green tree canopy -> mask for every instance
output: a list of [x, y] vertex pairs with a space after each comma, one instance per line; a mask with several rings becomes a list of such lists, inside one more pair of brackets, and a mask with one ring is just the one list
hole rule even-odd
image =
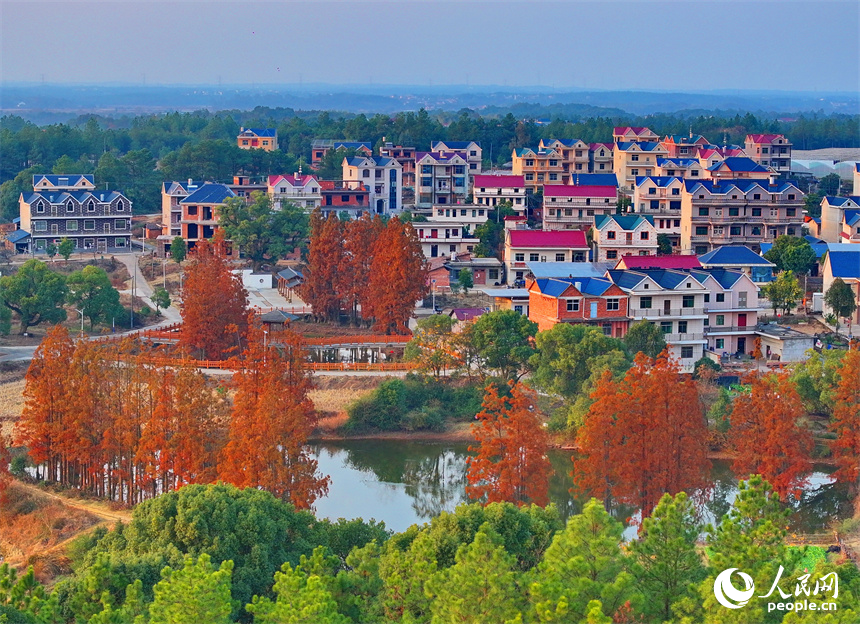
[[253, 194], [251, 203], [247, 203], [243, 197], [229, 198], [219, 210], [219, 222], [224, 231], [225, 237], [239, 246], [242, 254], [251, 259], [257, 268], [267, 260], [275, 261], [304, 243], [309, 234], [309, 217], [300, 207], [284, 201], [278, 210], [274, 209], [268, 194], [257, 192]]
[[286, 562], [274, 576], [275, 582], [273, 590], [277, 597], [275, 602], [266, 597], [254, 596], [252, 603], [245, 608], [254, 615], [254, 622], [262, 624], [349, 624], [351, 620], [338, 612], [338, 606], [325, 584], [324, 578], [317, 574], [308, 574], [292, 567]]
[[504, 379], [516, 380], [529, 370], [529, 360], [536, 352], [533, 345], [538, 325], [514, 310], [498, 310], [481, 316], [472, 324], [469, 337], [480, 361], [482, 368], [488, 369]]
[[29, 328], [43, 322], [56, 323], [66, 320], [66, 312], [63, 306], [67, 293], [66, 283], [62, 275], [50, 270], [46, 264], [36, 259], [32, 259], [25, 262], [14, 275], [0, 277], [0, 301], [18, 316], [20, 324], [20, 335], [26, 333]]
[[180, 264], [187, 257], [187, 242], [180, 236], [176, 236], [172, 241], [169, 250], [171, 258], [176, 262]]
[[75, 248], [75, 242], [71, 239], [67, 237], [63, 237], [58, 246], [58, 250], [59, 254], [63, 257], [65, 261], [68, 261]]
[[158, 310], [170, 307], [171, 301], [169, 292], [161, 286], [157, 286], [154, 290], [151, 300], [155, 305]]
[[762, 294], [770, 301], [775, 314], [781, 308], [784, 314], [788, 314], [792, 308], [796, 306], [797, 300], [803, 296], [803, 291], [798, 281], [793, 272], [789, 270], [785, 270], [779, 274], [775, 280], [767, 284], [761, 289]]
[[208, 554], [202, 552], [196, 560], [190, 556], [185, 556], [182, 567], [175, 570], [169, 566], [162, 570], [162, 580], [153, 587], [154, 599], [149, 608], [149, 624], [197, 624], [204, 622], [215, 624], [231, 624], [233, 607], [231, 599], [231, 576], [233, 568], [233, 562], [229, 560], [222, 561], [219, 568], [215, 569]]
[[97, 323], [108, 324], [112, 318], [120, 315], [123, 311], [120, 301], [119, 292], [113, 287], [107, 274], [104, 270], [96, 266], [88, 265], [81, 270], [71, 273], [66, 280], [68, 291], [67, 300], [69, 304], [82, 311], [85, 317], [89, 318], [91, 330]]
[[645, 319], [631, 325], [626, 335], [624, 336], [623, 341], [628, 351], [632, 355], [641, 352], [651, 358], [655, 358], [665, 349], [666, 345], [663, 333], [659, 326]]
[[474, 286], [472, 271], [468, 269], [463, 269], [459, 271], [458, 280], [457, 280], [461, 289], [463, 290], [464, 294], [468, 294], [469, 289]]
[[829, 307], [838, 318], [847, 318], [851, 316], [857, 308], [855, 295], [851, 287], [840, 278], [837, 277], [833, 282], [825, 294], [824, 299], [825, 304]]
[[807, 274], [815, 264], [817, 260], [815, 253], [810, 244], [806, 239], [793, 236], [781, 235], [775, 241], [772, 247], [763, 257], [774, 263], [779, 271], [792, 271], [796, 274]]

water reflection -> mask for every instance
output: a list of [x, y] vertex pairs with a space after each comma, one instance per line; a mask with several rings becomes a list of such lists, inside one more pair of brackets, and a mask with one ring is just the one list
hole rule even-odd
[[[443, 511], [453, 511], [459, 503], [466, 502], [465, 479], [467, 445], [377, 440], [362, 440], [321, 444], [314, 447], [320, 471], [331, 476], [329, 495], [315, 504], [318, 515], [333, 518], [374, 518], [385, 522], [390, 529], [402, 531], [412, 524], [425, 522]], [[792, 505], [792, 529], [799, 533], [824, 532], [835, 520], [849, 516], [851, 511], [846, 488], [832, 484], [826, 471], [811, 474], [809, 485]], [[572, 465], [569, 451], [553, 450], [549, 455], [555, 473], [550, 480], [549, 494], [564, 519], [581, 512], [583, 502], [568, 493], [573, 481], [569, 475]], [[736, 495], [736, 481], [727, 461], [715, 461], [712, 471], [713, 487], [702, 508], [704, 522], [714, 522], [728, 511]], [[613, 510], [613, 515], [623, 522], [636, 515], [635, 508], [620, 506]]]

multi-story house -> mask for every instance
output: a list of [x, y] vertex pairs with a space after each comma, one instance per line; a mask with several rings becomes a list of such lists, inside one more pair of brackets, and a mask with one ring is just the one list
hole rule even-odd
[[656, 256], [658, 247], [656, 230], [654, 226], [653, 217], [642, 215], [611, 215], [594, 216], [594, 231], [593, 238], [596, 248], [595, 262], [611, 262], [628, 255], [639, 256]]
[[656, 176], [659, 176], [701, 179], [708, 177], [704, 172], [702, 167], [698, 159], [685, 157], [681, 158], [657, 158]]
[[[744, 150], [738, 146], [727, 146], [723, 147], [713, 146], [709, 146], [699, 150], [697, 157], [702, 168], [705, 169], [716, 165], [725, 159], [734, 157], [739, 158], [746, 158], [747, 156]], [[703, 174], [703, 177], [708, 177], [707, 175]]]
[[254, 192], [267, 193], [267, 182], [265, 178], [259, 178], [255, 182], [250, 176], [242, 175], [234, 175], [232, 183], [228, 184], [231, 189], [237, 196], [245, 198], [249, 203]]
[[681, 200], [684, 183], [680, 177], [658, 176], [644, 176], [636, 179], [636, 185], [633, 192], [632, 207], [636, 213], [653, 217], [654, 224], [658, 235], [665, 234], [668, 238], [673, 248], [678, 248], [680, 244], [681, 222]]
[[643, 142], [658, 143], [660, 140], [658, 135], [646, 127], [615, 127], [613, 130], [613, 141], [615, 144], [633, 142]]
[[645, 319], [661, 328], [671, 356], [677, 359], [682, 372], [693, 373], [695, 362], [703, 356], [706, 340], [704, 334], [705, 321], [709, 318], [705, 308], [705, 295], [709, 293], [708, 289], [689, 272], [674, 270], [609, 270], [606, 276], [629, 296], [629, 315], [632, 323]]
[[759, 303], [759, 288], [748, 275], [742, 272], [723, 269], [711, 269], [709, 270], [692, 270], [691, 274], [710, 291], [704, 297], [705, 312], [708, 316], [704, 329], [708, 349], [720, 353], [746, 354], [753, 351], [758, 314], [763, 311]]
[[515, 229], [509, 226], [518, 222], [506, 220], [505, 241], [503, 260], [505, 265], [508, 283], [522, 282], [528, 271], [526, 262], [586, 262], [589, 250], [584, 231], [576, 230], [549, 231], [537, 230]]
[[589, 146], [589, 164], [588, 171], [591, 173], [611, 173], [613, 170], [613, 158], [614, 144], [608, 143], [591, 143]]
[[278, 143], [277, 130], [274, 128], [246, 128], [242, 127], [237, 138], [237, 146], [241, 149], [261, 149], [265, 151], [273, 151], [278, 149]]
[[781, 175], [788, 175], [791, 170], [791, 152], [792, 144], [782, 134], [748, 134], [745, 139], [745, 151], [747, 155], [761, 165], [771, 168]]
[[127, 197], [118, 191], [96, 190], [93, 175], [33, 175], [33, 193], [22, 193], [19, 198], [20, 229], [30, 234], [30, 250], [36, 252], [45, 251], [49, 243], [57, 244], [63, 238], [68, 238], [75, 242], [75, 250], [114, 253], [128, 251], [130, 247], [132, 205]]
[[[178, 181], [164, 182], [162, 186], [162, 215], [161, 220], [162, 228], [161, 237], [157, 240], [161, 241], [160, 248], [165, 244], [168, 248], [174, 237], [181, 236], [181, 219], [182, 209], [180, 201], [202, 186], [205, 182], [189, 180], [185, 181]], [[158, 250], [163, 253], [164, 249]]]
[[473, 191], [473, 203], [482, 206], [494, 207], [503, 202], [510, 202], [514, 210], [519, 214], [525, 214], [526, 210], [525, 186], [523, 176], [519, 175], [493, 175], [485, 174], [475, 176]]
[[628, 306], [628, 295], [623, 290], [606, 278], [588, 277], [578, 278], [547, 278], [529, 279], [526, 286], [529, 294], [528, 319], [538, 324], [539, 331], [548, 330], [560, 323], [581, 324], [599, 327], [605, 335], [620, 338], [626, 334], [629, 325]]
[[709, 142], [701, 135], [693, 135], [691, 132], [689, 136], [679, 135], [669, 135], [663, 138], [659, 143], [667, 150], [668, 158], [680, 158], [682, 159], [695, 158], [700, 149], [708, 146]]
[[360, 181], [369, 189], [370, 195], [369, 200], [371, 208], [378, 214], [388, 214], [402, 209], [402, 168], [399, 162], [393, 158], [384, 156], [364, 157], [357, 157], [345, 158], [342, 165], [344, 181]]
[[272, 175], [268, 177], [267, 192], [275, 209], [280, 209], [282, 202], [296, 205], [310, 212], [321, 205], [322, 201], [321, 185], [315, 176], [298, 171], [291, 175]]
[[406, 147], [399, 145], [394, 145], [390, 142], [384, 142], [384, 136], [383, 139], [384, 144], [379, 148], [380, 156], [392, 158], [398, 161], [401, 165], [402, 185], [406, 187], [414, 188], [415, 184], [415, 163], [416, 147]]
[[512, 151], [512, 174], [523, 176], [527, 194], [535, 193], [543, 189], [544, 185], [564, 184], [565, 172], [561, 154], [553, 149], [540, 148], [536, 150], [529, 148], [523, 148]]
[[544, 187], [543, 204], [543, 230], [560, 230], [573, 229], [587, 231], [593, 224], [595, 215], [609, 215], [614, 213], [617, 196], [616, 186], [584, 186], [562, 185], [548, 185]]
[[431, 146], [430, 151], [440, 154], [443, 158], [456, 153], [462, 157], [468, 164], [468, 174], [471, 182], [475, 175], [481, 174], [482, 170], [482, 149], [479, 143], [472, 141], [431, 141]]
[[854, 163], [854, 169], [852, 173], [853, 177], [853, 188], [852, 192], [854, 196], [860, 196], [860, 162]]
[[538, 151], [545, 150], [547, 151], [552, 150], [561, 156], [562, 164], [562, 172], [561, 183], [568, 184], [572, 173], [589, 173], [589, 145], [578, 139], [558, 139], [542, 140], [539, 142]]
[[628, 269], [632, 270], [653, 269], [673, 269], [682, 270], [701, 269], [702, 266], [697, 257], [693, 255], [683, 255], [639, 256], [627, 255], [619, 259], [612, 268], [617, 269]]
[[752, 179], [769, 181], [775, 177], [770, 168], [759, 164], [747, 157], [728, 157], [706, 168], [708, 178], [716, 180]]
[[685, 180], [682, 192], [681, 217], [681, 253], [704, 254], [722, 245], [733, 244], [747, 245], [758, 250], [761, 242], [772, 242], [780, 235], [800, 236], [803, 220], [804, 194], [791, 182], [772, 184], [759, 180]]
[[857, 227], [857, 216], [860, 212], [860, 197], [843, 197], [825, 196], [821, 201], [821, 221], [818, 237], [827, 242], [860, 242], [860, 235], [852, 241], [851, 237], [860, 234], [860, 232], [851, 229]]
[[311, 151], [312, 160], [311, 163], [312, 168], [316, 169], [321, 161], [329, 150], [355, 150], [355, 155], [360, 156], [368, 157], [372, 156], [372, 144], [368, 142], [325, 139], [317, 139], [312, 142]]
[[[458, 254], [471, 253], [480, 240], [474, 233], [475, 227], [486, 220], [486, 215], [471, 215], [472, 211], [469, 207], [466, 215], [459, 215], [460, 210], [449, 208], [441, 210], [447, 210], [449, 214], [438, 214], [438, 209], [434, 210], [435, 214], [424, 221], [417, 221], [410, 223], [415, 230], [422, 247], [422, 251], [427, 258], [433, 258]], [[475, 209], [476, 214], [480, 209]]]
[[657, 168], [657, 160], [667, 157], [667, 150], [655, 142], [620, 142], [615, 144], [614, 155], [614, 170], [617, 180], [619, 191], [632, 196], [637, 177], [655, 175]]
[[440, 153], [439, 152], [417, 153], [415, 166], [416, 170], [416, 207], [425, 209], [435, 205], [449, 205], [465, 203], [469, 192], [469, 164], [461, 154], [456, 152]]
[[[206, 183], [184, 198], [180, 202], [182, 211], [180, 220], [181, 236], [186, 241], [189, 250], [194, 248], [197, 242], [214, 237], [219, 228], [219, 210], [229, 198], [237, 196], [226, 184]], [[237, 253], [239, 249], [228, 247], [228, 254]]]
[[822, 267], [823, 283], [823, 291], [827, 292], [832, 285], [836, 278], [840, 278], [851, 288], [857, 307], [851, 317], [852, 324], [860, 324], [860, 246], [854, 247], [839, 245], [839, 249], [831, 249], [825, 256]]
[[364, 212], [370, 212], [369, 191], [363, 183], [358, 181], [345, 181], [319, 180], [321, 199], [320, 204], [322, 215], [325, 219], [332, 213], [339, 215], [344, 212], [352, 219], [359, 218]]

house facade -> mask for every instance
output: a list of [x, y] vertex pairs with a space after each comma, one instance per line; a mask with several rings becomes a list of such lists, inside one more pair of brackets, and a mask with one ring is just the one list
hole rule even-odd
[[564, 184], [565, 175], [570, 176], [569, 172], [565, 174], [561, 154], [550, 148], [523, 148], [512, 151], [512, 174], [523, 176], [526, 192], [530, 194], [538, 192], [546, 185]]
[[826, 255], [823, 261], [823, 291], [826, 292], [832, 285], [836, 278], [841, 278], [852, 290], [857, 308], [852, 316], [851, 323], [856, 324], [860, 323], [860, 245], [856, 249], [845, 249], [840, 245], [840, 250], [830, 250]]
[[620, 142], [615, 144], [613, 155], [614, 159], [614, 169], [619, 190], [631, 196], [635, 188], [635, 181], [638, 176], [655, 176], [657, 169], [657, 160], [666, 158], [668, 151], [656, 142]]
[[743, 180], [703, 181], [686, 180], [682, 195], [681, 222], [681, 253], [692, 251], [699, 256], [723, 245], [734, 244], [746, 245], [755, 250], [764, 242], [773, 242], [779, 235], [800, 236], [803, 223], [804, 194], [791, 182], [772, 184], [759, 180]]
[[[237, 196], [226, 184], [207, 183], [180, 201], [182, 211], [180, 220], [181, 236], [186, 241], [189, 250], [193, 249], [197, 242], [206, 239], [212, 239], [220, 227], [218, 223], [219, 215], [219, 210], [229, 198]], [[228, 245], [228, 256], [238, 252], [238, 250]]]
[[314, 169], [318, 168], [320, 162], [325, 156], [329, 150], [346, 150], [350, 149], [355, 150], [357, 156], [372, 157], [372, 145], [370, 142], [341, 140], [323, 139], [317, 139], [312, 142], [311, 151], [311, 165]]
[[613, 130], [613, 143], [640, 142], [648, 142], [657, 143], [661, 140], [658, 135], [646, 127], [615, 127]]
[[591, 173], [613, 173], [613, 144], [609, 143], [591, 143], [589, 146], [589, 166], [588, 171]]
[[475, 227], [486, 221], [486, 210], [475, 207], [435, 207], [432, 215], [424, 221], [414, 221], [410, 224], [415, 230], [422, 247], [422, 251], [426, 258], [449, 257], [453, 254], [460, 254], [471, 253], [480, 240], [474, 233]]
[[494, 175], [484, 174], [475, 176], [473, 190], [473, 203], [482, 206], [494, 207], [503, 202], [510, 202], [517, 214], [525, 214], [527, 208], [526, 203], [524, 177], [520, 175]]
[[470, 187], [474, 176], [482, 173], [482, 149], [479, 143], [472, 141], [432, 141], [430, 151], [438, 154], [444, 158], [449, 157], [454, 154], [461, 156], [467, 162], [467, 169], [470, 180]]
[[246, 128], [242, 127], [237, 138], [237, 146], [241, 149], [261, 149], [265, 151], [273, 151], [278, 149], [277, 129], [273, 128]]
[[508, 282], [522, 282], [528, 271], [526, 262], [587, 262], [589, 249], [584, 232], [577, 230], [550, 231], [519, 229], [508, 225], [516, 223], [506, 221], [504, 254], [503, 258]]
[[788, 141], [784, 135], [778, 134], [748, 134], [745, 139], [745, 151], [747, 155], [761, 165], [771, 168], [779, 174], [789, 174], [791, 170], [791, 157], [792, 143]]
[[628, 296], [623, 290], [606, 278], [583, 277], [585, 278], [547, 278], [529, 279], [526, 285], [529, 295], [529, 319], [537, 324], [540, 331], [548, 330], [560, 323], [581, 324], [599, 327], [605, 335], [620, 338], [626, 334], [630, 320], [628, 314]]
[[272, 175], [268, 177], [267, 192], [275, 209], [280, 209], [282, 203], [289, 203], [294, 204], [310, 212], [321, 205], [322, 200], [321, 185], [314, 175], [303, 174], [299, 171], [291, 175]]
[[321, 198], [320, 203], [323, 218], [327, 218], [330, 213], [338, 214], [345, 213], [352, 219], [359, 218], [363, 213], [370, 212], [369, 191], [362, 182], [352, 181], [319, 180]]
[[846, 197], [824, 196], [821, 201], [821, 211], [820, 228], [816, 235], [827, 242], [841, 242], [845, 243], [852, 242], [860, 242], [860, 226], [857, 222], [860, 214], [860, 197]]
[[682, 177], [658, 176], [643, 176], [636, 179], [631, 206], [636, 213], [652, 217], [658, 235], [663, 234], [667, 236], [674, 251], [680, 248], [681, 220], [681, 202], [684, 185]]
[[773, 281], [773, 269], [777, 266], [745, 245], [724, 245], [698, 257], [702, 267], [706, 269], [722, 269], [740, 272], [748, 276], [754, 284], [761, 285]]
[[610, 215], [594, 216], [594, 229], [593, 240], [596, 246], [595, 262], [613, 262], [627, 255], [640, 256], [656, 256], [658, 248], [657, 235], [653, 219], [650, 215]]
[[163, 182], [162, 187], [162, 215], [161, 219], [162, 229], [161, 236], [165, 239], [168, 246], [175, 236], [181, 236], [181, 217], [182, 211], [180, 201], [202, 186], [205, 182], [190, 180], [184, 181]]
[[561, 158], [562, 168], [562, 175], [561, 180], [562, 184], [568, 184], [572, 173], [589, 173], [589, 145], [581, 140], [577, 139], [555, 139], [543, 140], [539, 141], [538, 151], [546, 150], [547, 151], [551, 150], [558, 154]]
[[376, 214], [387, 214], [402, 210], [402, 168], [399, 162], [393, 158], [382, 156], [374, 157], [360, 157], [344, 158], [342, 165], [344, 181], [355, 181], [362, 182], [369, 190], [369, 200], [370, 206]]
[[401, 164], [402, 186], [407, 187], [414, 188], [415, 184], [415, 163], [416, 148], [396, 145], [390, 142], [385, 142], [379, 149], [380, 156], [392, 158]]
[[759, 288], [748, 275], [738, 271], [730, 271], [723, 268], [690, 272], [710, 291], [704, 296], [704, 308], [708, 317], [704, 329], [708, 349], [719, 354], [749, 354], [754, 351], [755, 333], [759, 313], [764, 311], [759, 304]]
[[417, 153], [415, 166], [416, 172], [416, 187], [415, 191], [416, 207], [425, 209], [435, 205], [444, 205], [465, 204], [469, 191], [469, 164], [462, 155], [456, 152], [445, 153]]
[[549, 185], [544, 187], [543, 204], [543, 230], [557, 230], [574, 229], [586, 231], [593, 225], [595, 216], [614, 214], [617, 197], [617, 192], [615, 186], [584, 186], [562, 185]]
[[731, 156], [723, 159], [714, 164], [709, 165], [706, 169], [707, 177], [714, 180], [752, 179], [766, 181], [770, 181], [775, 177], [771, 168], [757, 163], [753, 160], [747, 157], [743, 157]]
[[118, 191], [96, 190], [93, 175], [33, 175], [33, 193], [22, 193], [19, 197], [20, 230], [29, 233], [30, 251], [35, 252], [45, 251], [50, 243], [58, 244], [62, 238], [68, 238], [75, 242], [75, 251], [89, 251], [103, 253], [122, 253], [130, 250], [132, 205], [129, 199]]

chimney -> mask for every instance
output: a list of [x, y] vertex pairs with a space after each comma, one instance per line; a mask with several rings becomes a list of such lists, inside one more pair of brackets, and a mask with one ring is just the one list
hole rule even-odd
[[245, 129], [243, 128], [245, 127], [240, 127], [240, 133], [243, 133]]
[[192, 178], [188, 178], [188, 185], [189, 187], [192, 186], [192, 182], [193, 182]]
[[579, 281], [574, 282], [574, 284], [575, 288], [581, 293], [582, 287], [582, 283]]
[[456, 251], [452, 251], [451, 254], [451, 261], [454, 262], [457, 260], [457, 253]]

